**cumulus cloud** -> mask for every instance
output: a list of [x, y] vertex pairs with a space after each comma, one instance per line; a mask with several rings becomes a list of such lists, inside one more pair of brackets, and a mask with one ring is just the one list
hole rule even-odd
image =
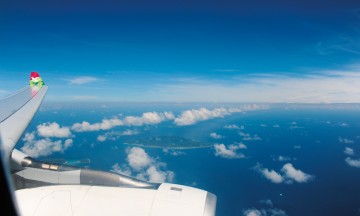
[[26, 133], [24, 136], [23, 141], [26, 142], [33, 142], [35, 139], [35, 133], [33, 132], [31, 133]]
[[223, 117], [230, 114], [228, 110], [225, 108], [218, 108], [211, 110], [204, 108], [197, 109], [199, 110], [194, 109], [183, 111], [180, 116], [175, 119], [175, 124], [181, 126], [194, 124], [200, 121], [203, 121], [215, 118]]
[[160, 113], [156, 112], [146, 112], [139, 116], [127, 116], [122, 119], [117, 118], [119, 117], [114, 117], [110, 119], [103, 119], [102, 122], [92, 124], [88, 123], [90, 122], [84, 121], [81, 123], [76, 123], [72, 125], [71, 129], [77, 132], [96, 131], [104, 130], [108, 130], [118, 126], [134, 126], [151, 125], [158, 124], [164, 121], [169, 120], [173, 120], [175, 115], [171, 112], [164, 112]]
[[286, 163], [281, 170], [287, 178], [295, 181], [299, 183], [305, 183], [313, 179], [314, 177], [314, 176], [307, 174], [300, 170], [295, 169], [291, 163]]
[[239, 135], [242, 137], [248, 137], [251, 135], [249, 133], [241, 132], [239, 132]]
[[163, 171], [159, 169], [155, 165], [151, 165], [146, 171], [146, 175], [143, 173], [137, 176], [145, 177], [145, 179], [150, 181], [151, 182], [163, 182], [167, 181], [172, 182], [174, 178], [174, 172], [170, 171]]
[[146, 153], [144, 149], [137, 147], [132, 147], [134, 148], [127, 149], [127, 162], [129, 163], [130, 167], [136, 170], [139, 170], [150, 165], [153, 161], [151, 157]]
[[235, 124], [230, 124], [232, 125], [225, 125], [224, 128], [227, 129], [231, 129], [229, 130], [234, 129], [239, 129], [243, 130], [245, 127], [242, 125], [239, 126]]
[[127, 129], [123, 131], [114, 131], [108, 132], [104, 134], [100, 135], [98, 135], [97, 139], [99, 142], [103, 142], [107, 140], [112, 140], [114, 141], [118, 139], [122, 136], [131, 136], [136, 135], [140, 133], [138, 130]]
[[225, 138], [221, 135], [216, 133], [217, 132], [212, 132], [212, 134], [211, 132], [209, 136], [214, 139], [220, 139]]
[[274, 128], [279, 128], [281, 126], [278, 124], [273, 125]]
[[128, 129], [124, 131], [119, 133], [120, 136], [131, 136], [136, 135], [140, 133], [138, 130], [134, 130]]
[[272, 216], [287, 216], [286, 212], [284, 210], [273, 208], [274, 209], [269, 209], [267, 210], [269, 215]]
[[[276, 161], [278, 161], [282, 162], [289, 161], [293, 160], [293, 158], [285, 156], [279, 155], [279, 156], [273, 159]], [[294, 159], [295, 161], [295, 158]]]
[[60, 152], [62, 153], [67, 149], [73, 144], [73, 140], [71, 139], [67, 139], [63, 141], [61, 140], [52, 141], [50, 138], [46, 138], [38, 140], [36, 140], [35, 133], [36, 132], [31, 132], [33, 133], [26, 133], [23, 139], [24, 143], [24, 146], [20, 149], [26, 154], [27, 154], [32, 157], [46, 156], [50, 155], [55, 152]]
[[338, 139], [340, 143], [351, 144], [355, 143], [353, 142], [355, 141], [345, 138], [339, 137]]
[[234, 150], [239, 149], [247, 149], [247, 146], [245, 144], [241, 143], [235, 143], [229, 146], [230, 149], [236, 149]]
[[107, 138], [106, 135], [98, 135], [97, 139], [99, 142], [103, 142], [106, 141]]
[[229, 145], [228, 147], [223, 144], [214, 144], [215, 154], [215, 156], [231, 159], [240, 158], [245, 158], [245, 155], [239, 152], [237, 152], [237, 150], [246, 147], [244, 144], [241, 143], [237, 145]]
[[47, 122], [49, 123], [44, 123], [37, 126], [37, 131], [40, 136], [47, 137], [51, 137], [64, 138], [69, 137], [71, 136], [71, 132], [69, 127], [60, 127], [60, 125], [59, 124], [55, 122], [51, 123]]
[[306, 183], [316, 178], [312, 175], [307, 174], [302, 171], [298, 169], [295, 169], [291, 163], [288, 163], [283, 166], [281, 170], [282, 174], [279, 173], [274, 170], [268, 170], [267, 168], [263, 168], [261, 164], [257, 164], [254, 168], [255, 170], [261, 174], [267, 179], [274, 183], [293, 183], [294, 181], [298, 183]]
[[349, 166], [353, 167], [360, 168], [360, 159], [352, 159], [349, 157], [348, 156], [345, 160], [345, 161]]
[[266, 216], [266, 212], [258, 210], [259, 209], [246, 209], [248, 210], [244, 210], [243, 213], [244, 216]]
[[82, 76], [80, 77], [74, 78], [70, 80], [68, 80], [69, 82], [69, 84], [74, 85], [81, 85], [89, 83], [98, 81], [98, 78], [89, 76]]
[[274, 183], [282, 183], [284, 180], [283, 176], [280, 175], [280, 174], [273, 170], [268, 170], [267, 168], [263, 168], [260, 164], [258, 164], [255, 166], [255, 170], [261, 174], [267, 179]]
[[123, 166], [125, 167], [121, 167], [118, 163], [115, 163], [112, 167], [111, 171], [114, 172], [128, 176], [131, 176], [132, 173], [129, 167]]
[[164, 112], [163, 114], [165, 118], [165, 119], [170, 120], [176, 119], [175, 118], [175, 117], [173, 113], [171, 112]]
[[277, 208], [274, 208], [274, 204], [273, 203], [270, 199], [265, 199], [267, 200], [260, 200], [259, 203], [264, 205], [268, 208], [255, 209], [257, 208], [252, 208], [244, 210], [243, 211], [243, 215], [246, 216], [250, 215], [259, 216], [285, 216], [287, 215], [285, 211]]
[[345, 146], [344, 154], [349, 155], [349, 156], [354, 155], [354, 150], [352, 148], [346, 147]]
[[98, 123], [91, 124], [88, 122], [84, 121], [81, 123], [76, 123], [72, 125], [71, 129], [77, 132], [97, 131], [102, 130], [108, 130], [114, 127], [123, 125], [123, 122], [119, 119], [116, 117], [115, 117], [111, 119], [103, 119], [102, 122]]
[[127, 157], [127, 164], [122, 166], [122, 167], [117, 163], [112, 166], [112, 171], [122, 174], [127, 175], [132, 175], [137, 178], [142, 180], [154, 182], [173, 182], [175, 175], [174, 171], [166, 170], [166, 163], [160, 162], [157, 159], [153, 158], [145, 152], [145, 150], [139, 147], [133, 147], [126, 149]]
[[261, 137], [260, 137], [256, 134], [252, 136], [248, 133], [240, 132], [239, 131], [239, 135], [244, 138], [241, 139], [248, 141], [258, 141], [262, 140]]
[[168, 120], [172, 120], [175, 118], [173, 113], [171, 112], [165, 112], [161, 113], [155, 112], [146, 112], [141, 115], [143, 116], [128, 116], [123, 119], [124, 124], [128, 126], [140, 126], [145, 125], [158, 124], [164, 121]]
[[248, 105], [246, 106], [235, 108], [226, 108], [222, 107], [220, 108], [216, 108], [212, 110], [209, 110], [205, 108], [187, 110], [182, 112], [176, 119], [175, 117], [174, 123], [179, 126], [192, 125], [200, 121], [205, 121], [211, 119], [218, 118], [222, 118], [225, 116], [230, 115], [233, 113], [255, 110], [265, 108], [257, 105]]

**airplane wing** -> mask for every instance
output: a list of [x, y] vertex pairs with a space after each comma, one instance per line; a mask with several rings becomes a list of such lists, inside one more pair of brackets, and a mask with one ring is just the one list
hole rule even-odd
[[45, 95], [48, 88], [44, 83], [40, 77], [37, 72], [32, 72], [30, 76], [30, 85], [7, 97], [1, 100], [0, 101], [0, 120], [1, 142], [3, 146], [2, 148], [6, 158], [9, 158], [11, 153], [15, 146], [27, 127], [30, 122], [37, 111]]
[[37, 160], [14, 148], [17, 142], [39, 107], [47, 89], [37, 72], [30, 81], [30, 87], [25, 88], [0, 102], [3, 111], [0, 116], [0, 127], [1, 137], [0, 141], [3, 145], [3, 153], [10, 162], [11, 172], [17, 203], [21, 215], [74, 215], [78, 216], [89, 215], [164, 216], [214, 216], [216, 209], [216, 196], [209, 192], [195, 188], [181, 185], [165, 183], [155, 183], [143, 181], [127, 176], [111, 172], [71, 166], [61, 163]]

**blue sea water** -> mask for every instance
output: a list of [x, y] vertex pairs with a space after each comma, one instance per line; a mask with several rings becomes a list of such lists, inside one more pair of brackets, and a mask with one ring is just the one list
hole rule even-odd
[[[149, 155], [159, 161], [166, 163], [166, 169], [175, 172], [174, 183], [197, 187], [215, 193], [218, 199], [217, 215], [226, 216], [243, 215], [245, 210], [254, 208], [267, 211], [269, 215], [277, 215], [269, 212], [269, 209], [283, 210], [288, 215], [360, 215], [360, 168], [350, 166], [344, 161], [348, 156], [344, 154], [345, 146], [353, 149], [355, 153], [351, 158], [360, 159], [360, 107], [355, 105], [270, 105], [268, 109], [237, 113], [221, 118], [216, 118], [186, 126], [177, 126], [171, 121], [139, 127], [114, 127], [110, 131], [122, 131], [127, 128], [140, 130], [140, 134], [130, 138], [140, 138], [154, 136], [178, 136], [210, 143], [222, 143], [226, 145], [242, 142], [248, 147], [239, 151], [247, 157], [231, 159], [216, 156], [214, 148], [183, 149], [180, 155], [174, 156], [165, 152], [159, 148], [143, 148]], [[77, 122], [87, 121], [91, 123], [101, 122], [102, 118], [121, 117], [130, 115], [139, 116], [144, 112], [155, 111], [171, 111], [176, 115], [187, 109], [205, 107], [209, 109], [225, 106], [220, 104], [44, 104], [28, 128], [27, 132], [36, 131], [36, 125], [47, 122], [56, 122], [63, 126], [70, 126]], [[97, 141], [97, 136], [108, 131], [73, 132], [74, 145], [62, 153], [57, 152], [47, 157], [71, 160], [89, 158], [91, 162], [89, 166], [96, 169], [110, 170], [115, 163], [126, 164], [126, 149], [133, 147], [123, 143], [131, 137], [125, 136], [103, 142]], [[314, 180], [304, 183], [273, 183], [261, 175], [254, 167], [259, 164], [266, 168], [279, 172], [285, 163], [291, 163], [295, 168], [314, 176]], [[239, 132], [248, 133], [252, 136], [258, 135], [262, 140], [244, 140]], [[223, 135], [222, 139], [215, 140], [208, 135], [213, 132]], [[244, 128], [228, 130], [224, 126], [234, 124]], [[288, 161], [277, 161], [278, 156], [286, 157]], [[271, 200], [271, 204], [265, 204], [265, 200]], [[345, 139], [352, 142], [341, 142]], [[22, 141], [17, 148], [23, 146]]]

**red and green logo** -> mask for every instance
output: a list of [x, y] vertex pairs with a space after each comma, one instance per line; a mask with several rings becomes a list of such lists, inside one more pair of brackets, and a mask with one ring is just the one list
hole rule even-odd
[[45, 84], [39, 75], [38, 72], [31, 72], [30, 79], [30, 87], [32, 87], [36, 86], [41, 87], [45, 85]]

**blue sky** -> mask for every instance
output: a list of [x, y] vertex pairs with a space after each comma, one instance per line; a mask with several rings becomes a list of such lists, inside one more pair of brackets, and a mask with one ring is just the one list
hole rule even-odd
[[360, 102], [360, 72], [360, 3], [353, 1], [302, 1], [289, 3], [285, 1], [225, 1], [61, 1], [55, 2], [41, 1], [31, 2], [25, 1], [3, 2], [0, 20], [2, 29], [0, 36], [0, 72], [6, 79], [6, 83], [0, 87], [0, 95], [3, 96], [27, 83], [29, 71], [38, 71], [50, 87], [47, 100], [57, 101], [76, 100], [99, 101], [138, 101], [259, 102], [314, 102], [318, 103], [341, 102]]

